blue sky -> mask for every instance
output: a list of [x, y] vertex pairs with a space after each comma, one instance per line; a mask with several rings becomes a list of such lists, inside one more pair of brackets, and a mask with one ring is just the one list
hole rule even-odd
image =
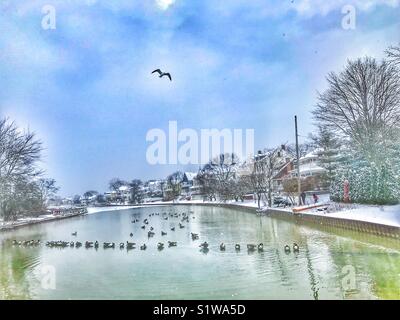
[[[310, 113], [316, 101], [316, 93], [326, 88], [325, 77], [329, 71], [340, 71], [347, 59], [368, 55], [382, 59], [386, 47], [400, 42], [400, 0], [293, 0], [228, 0], [224, 1], [182, 0], [111, 1], [107, 0], [0, 0], [0, 115], [10, 117], [19, 125], [37, 132], [46, 147], [42, 164], [48, 174], [60, 183], [62, 195], [71, 195], [91, 189], [102, 191], [106, 189], [108, 180], [114, 177], [150, 179], [163, 177], [178, 167], [162, 165], [150, 166], [146, 161], [146, 132], [153, 128], [167, 129], [169, 120], [177, 120], [179, 129], [226, 128], [255, 129], [255, 147], [260, 148], [293, 141], [292, 116], [298, 115], [301, 134], [306, 135], [313, 129]], [[345, 30], [341, 27], [342, 7], [348, 4], [356, 6], [356, 30]], [[42, 30], [42, 7], [49, 4], [56, 8], [56, 30]], [[173, 82], [156, 78], [149, 73], [157, 67], [172, 72]]]

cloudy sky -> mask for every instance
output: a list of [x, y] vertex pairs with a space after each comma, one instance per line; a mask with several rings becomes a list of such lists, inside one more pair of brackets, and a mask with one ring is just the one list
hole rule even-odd
[[[57, 179], [65, 196], [93, 189], [104, 191], [110, 178], [141, 179], [159, 178], [174, 170], [176, 166], [150, 165], [146, 162], [146, 134], [152, 127], [167, 130], [169, 120], [177, 120], [179, 129], [226, 128], [254, 128], [256, 149], [293, 140], [293, 115], [298, 114], [301, 136], [313, 130], [310, 113], [316, 101], [316, 92], [324, 90], [326, 73], [341, 70], [346, 60], [367, 55], [382, 58], [386, 47], [400, 42], [400, 0], [140, 0], [0, 0], [0, 115], [15, 120], [17, 124], [36, 132], [45, 144], [43, 164], [49, 176]], [[50, 4], [56, 9], [56, 29], [42, 29], [42, 7]], [[356, 10], [356, 28], [348, 31], [342, 28], [343, 8], [352, 4]], [[172, 72], [173, 81], [155, 78], [150, 73], [155, 67]]]

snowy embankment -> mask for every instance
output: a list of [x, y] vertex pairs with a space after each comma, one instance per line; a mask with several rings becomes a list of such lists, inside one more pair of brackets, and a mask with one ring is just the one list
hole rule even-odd
[[41, 215], [38, 217], [28, 217], [20, 218], [14, 221], [5, 221], [0, 219], [0, 231], [5, 230], [10, 230], [21, 227], [46, 222], [55, 221], [67, 218], [75, 217], [83, 214], [85, 213], [68, 213], [70, 214], [55, 215], [51, 214]]
[[344, 210], [333, 212], [329, 212], [325, 213], [315, 210], [307, 212], [301, 212], [304, 214], [311, 214], [331, 217], [336, 218], [354, 220], [362, 221], [374, 223], [391, 226], [400, 227], [400, 205], [390, 206], [376, 206], [360, 205], [353, 209]]

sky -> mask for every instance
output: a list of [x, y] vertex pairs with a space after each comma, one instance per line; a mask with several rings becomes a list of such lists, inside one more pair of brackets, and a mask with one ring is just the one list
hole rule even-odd
[[[69, 196], [91, 190], [106, 191], [110, 178], [119, 177], [126, 180], [162, 178], [177, 169], [195, 170], [197, 166], [150, 165], [145, 157], [150, 144], [145, 137], [150, 129], [159, 128], [167, 132], [169, 121], [177, 121], [178, 129], [254, 129], [256, 150], [294, 141], [293, 116], [298, 115], [301, 140], [315, 128], [310, 113], [317, 101], [317, 94], [326, 88], [325, 76], [331, 71], [340, 72], [348, 60], [369, 55], [382, 60], [386, 47], [400, 43], [400, 0], [223, 0], [120, 0], [0, 0], [0, 117], [8, 117], [21, 127], [34, 131], [43, 142], [45, 148], [41, 165], [48, 176], [56, 179], [61, 188], [60, 195]], [[347, 5], [355, 7], [356, 21], [354, 30], [342, 27], [343, 9]], [[55, 8], [55, 29], [43, 29], [42, 22], [48, 11], [42, 11], [47, 4]], [[150, 74], [156, 68], [172, 73], [173, 81]]]

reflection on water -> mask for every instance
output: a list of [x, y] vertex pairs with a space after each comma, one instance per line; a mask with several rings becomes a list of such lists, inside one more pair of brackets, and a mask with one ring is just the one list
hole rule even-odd
[[[0, 235], [0, 299], [268, 299], [272, 298], [307, 299], [400, 299], [400, 246], [398, 242], [336, 229], [324, 230], [228, 209], [204, 207], [180, 207], [169, 207], [147, 208], [99, 213], [77, 218], [28, 227]], [[40, 239], [44, 242], [50, 240], [116, 242], [132, 241], [137, 243], [137, 249], [131, 250], [110, 249], [104, 250], [101, 245], [98, 250], [81, 248], [52, 249], [43, 246], [28, 248], [11, 246], [12, 239], [21, 240]], [[166, 220], [157, 215], [148, 217], [152, 212], [188, 212], [194, 210], [194, 217], [183, 223], [185, 228], [179, 229], [180, 218], [170, 218]], [[56, 288], [51, 290], [42, 289], [43, 269], [47, 266], [52, 266], [56, 272]], [[348, 266], [355, 272], [354, 287], [343, 286]], [[264, 251], [247, 253], [246, 243], [264, 243]], [[301, 248], [299, 253], [284, 253], [283, 246], [297, 242]], [[148, 218], [150, 222], [145, 231], [141, 229], [142, 223], [131, 223], [133, 216], [141, 220]], [[201, 252], [198, 245], [205, 240], [210, 244], [209, 252]], [[150, 226], [154, 227], [155, 237], [147, 238], [147, 231]], [[178, 242], [178, 247], [167, 248], [167, 240]], [[194, 241], [190, 237], [191, 232], [200, 234], [200, 240]], [[158, 241], [166, 244], [163, 251], [156, 250]], [[221, 252], [218, 245], [223, 241], [226, 245], [226, 251]], [[238, 253], [234, 248], [235, 243], [240, 243], [242, 249]], [[143, 251], [138, 248], [144, 242], [149, 248]], [[70, 236], [73, 231], [79, 232], [77, 237]], [[167, 232], [167, 236], [161, 236], [161, 231]]]

